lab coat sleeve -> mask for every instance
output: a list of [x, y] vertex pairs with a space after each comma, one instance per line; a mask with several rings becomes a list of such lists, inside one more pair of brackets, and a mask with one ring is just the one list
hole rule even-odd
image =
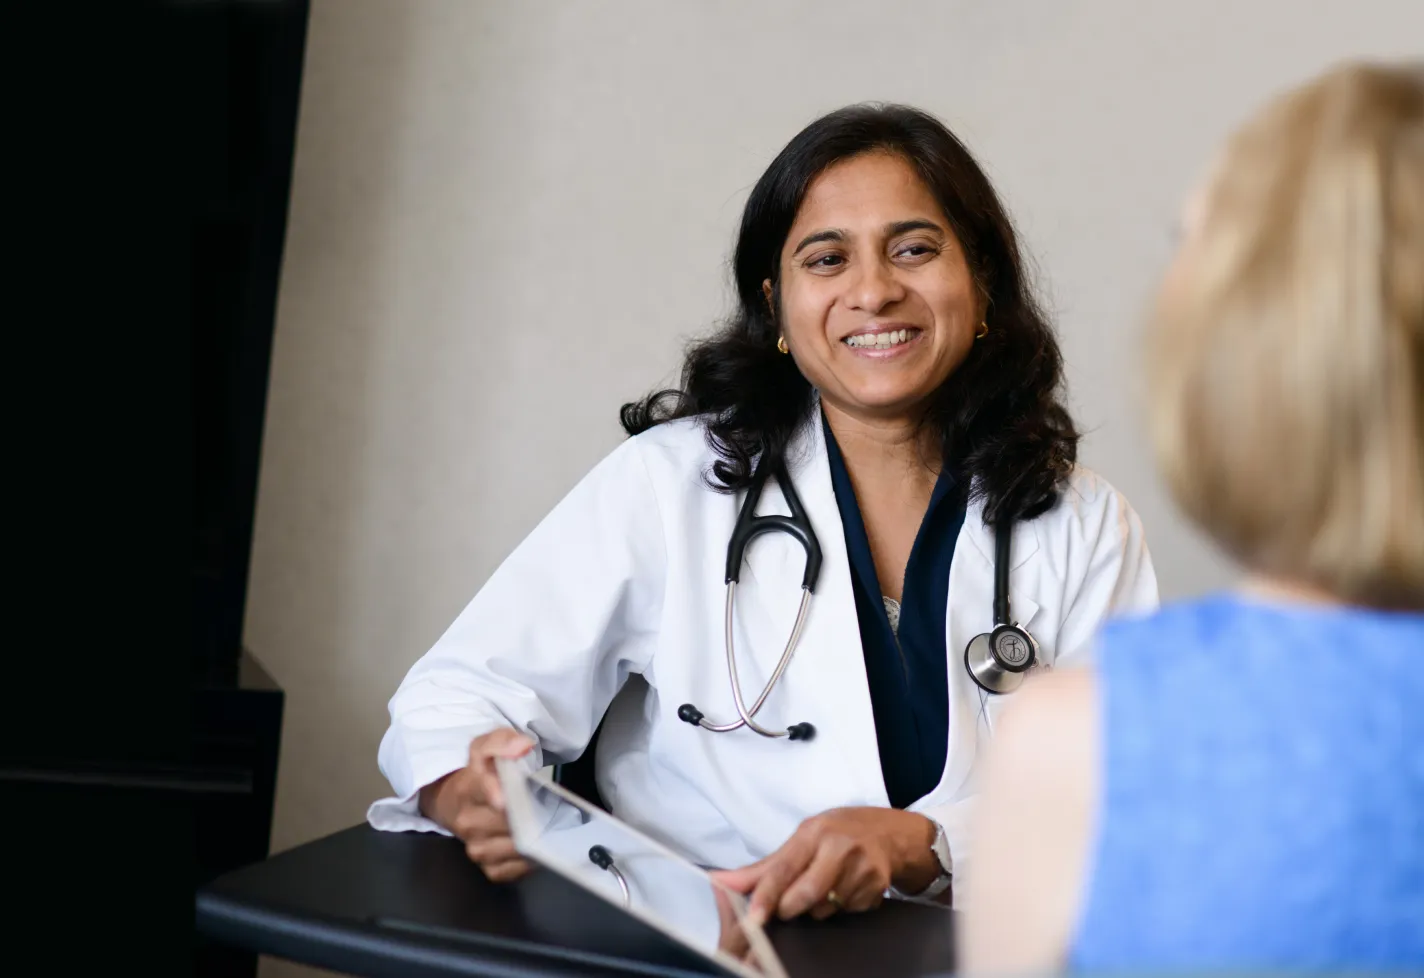
[[642, 672], [652, 655], [662, 611], [666, 558], [659, 506], [637, 439], [629, 440], [605, 458], [563, 499], [503, 563], [435, 645], [412, 668], [389, 703], [391, 722], [379, 748], [379, 765], [395, 793], [371, 806], [367, 820], [379, 830], [444, 831], [418, 813], [418, 790], [467, 763], [469, 744], [475, 737], [504, 726], [530, 735], [538, 744], [527, 760], [531, 769], [580, 755], [612, 699], [631, 673]]
[[[1086, 485], [1080, 482], [1070, 489], [1077, 515], [1069, 524], [1067, 558], [1063, 573], [1067, 599], [1058, 626], [1054, 667], [1080, 665], [1090, 661], [1096, 636], [1102, 624], [1115, 615], [1144, 614], [1158, 607], [1157, 583], [1141, 522], [1124, 497], [1094, 475]], [[962, 892], [972, 850], [968, 827], [977, 796], [976, 775], [971, 775], [961, 796], [947, 804], [916, 810], [943, 825], [953, 860], [956, 891]]]

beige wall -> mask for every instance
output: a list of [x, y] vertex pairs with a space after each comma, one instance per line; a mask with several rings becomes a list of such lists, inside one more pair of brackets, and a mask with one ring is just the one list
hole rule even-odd
[[617, 405], [674, 375], [681, 344], [727, 309], [726, 261], [743, 197], [777, 149], [816, 114], [865, 98], [909, 101], [939, 114], [971, 145], [1011, 205], [1060, 327], [1087, 463], [1104, 472], [1141, 510], [1168, 597], [1224, 584], [1228, 570], [1173, 513], [1146, 457], [1134, 407], [1138, 314], [1168, 253], [1177, 202], [1227, 129], [1267, 93], [1348, 54], [1420, 54], [1424, 8], [1417, 0], [1194, 2], [814, 2], [317, 0], [312, 11], [258, 505], [245, 641], [289, 693], [273, 844], [279, 850], [356, 822], [384, 786], [374, 762], [388, 698], [410, 663], [432, 643], [508, 551], [593, 462], [620, 440]]

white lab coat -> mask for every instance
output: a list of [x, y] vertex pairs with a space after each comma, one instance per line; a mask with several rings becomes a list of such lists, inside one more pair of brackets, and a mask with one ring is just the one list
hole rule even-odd
[[[716, 734], [678, 720], [678, 706], [691, 701], [715, 723], [735, 719], [723, 648], [726, 548], [743, 497], [709, 490], [703, 478], [714, 460], [700, 423], [681, 421], [660, 425], [623, 443], [593, 469], [512, 553], [430, 651], [415, 664], [389, 704], [392, 723], [381, 744], [378, 761], [395, 794], [372, 805], [367, 818], [377, 829], [440, 831], [417, 812], [418, 789], [465, 764], [471, 739], [498, 727], [514, 727], [537, 740], [530, 767], [577, 758], [607, 711], [596, 762], [599, 789], [616, 815], [703, 866], [736, 867], [770, 854], [809, 816], [840, 806], [887, 806], [846, 547], [820, 423], [806, 423], [787, 456], [790, 474], [820, 541], [824, 562], [802, 638], [787, 672], [756, 718], [771, 729], [809, 721], [817, 731], [809, 743], [764, 738], [746, 729]], [[1036, 637], [1043, 667], [1083, 660], [1105, 618], [1154, 609], [1158, 590], [1140, 522], [1123, 497], [1098, 476], [1080, 467], [1053, 509], [1014, 528], [1010, 584], [1011, 616]], [[966, 830], [980, 761], [997, 715], [1012, 697], [981, 694], [964, 668], [963, 652], [972, 637], [992, 627], [994, 540], [978, 505], [970, 506], [952, 558], [946, 616], [950, 726], [946, 765], [938, 787], [911, 807], [945, 827], [960, 892], [969, 856]], [[793, 624], [801, 592], [803, 550], [788, 534], [761, 535], [750, 545], [737, 594], [736, 644], [741, 683], [749, 705], [773, 669]], [[773, 480], [764, 492], [758, 512], [790, 512]]]

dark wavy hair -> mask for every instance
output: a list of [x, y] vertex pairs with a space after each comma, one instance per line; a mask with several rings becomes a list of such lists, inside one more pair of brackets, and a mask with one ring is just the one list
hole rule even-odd
[[814, 406], [814, 392], [791, 358], [777, 351], [778, 326], [761, 289], [765, 280], [778, 285], [781, 251], [808, 188], [818, 174], [840, 161], [876, 150], [897, 154], [912, 165], [935, 197], [965, 252], [970, 271], [986, 303], [987, 336], [975, 342], [967, 358], [932, 395], [923, 421], [939, 434], [945, 466], [969, 498], [983, 501], [986, 522], [1031, 518], [1052, 506], [1075, 461], [1078, 433], [1062, 401], [1062, 358], [1051, 328], [1030, 290], [1012, 223], [987, 178], [964, 145], [938, 120], [919, 110], [899, 105], [863, 104], [834, 111], [807, 126], [778, 154], [751, 192], [744, 211], [733, 263], [739, 307], [718, 332], [688, 347], [678, 389], [660, 390], [621, 408], [621, 424], [631, 436], [671, 419], [703, 417], [709, 444], [717, 456], [708, 482], [721, 491], [736, 491], [749, 486], [758, 457], [784, 458], [787, 446]]

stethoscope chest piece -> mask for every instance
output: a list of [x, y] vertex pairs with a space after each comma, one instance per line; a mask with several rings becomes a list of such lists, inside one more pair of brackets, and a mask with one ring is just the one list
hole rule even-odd
[[1026, 629], [1010, 621], [1009, 572], [1011, 560], [1011, 522], [1006, 521], [999, 524], [996, 530], [994, 571], [995, 579], [993, 628], [989, 631], [975, 636], [966, 647], [964, 658], [966, 668], [975, 683], [989, 694], [1007, 694], [1018, 689], [1027, 673], [1038, 661], [1038, 645]]
[[978, 634], [967, 645], [964, 658], [966, 669], [979, 687], [990, 694], [1007, 694], [1018, 689], [1027, 673], [1037, 661], [1037, 643], [1026, 630], [1012, 624], [998, 624], [991, 632]]

